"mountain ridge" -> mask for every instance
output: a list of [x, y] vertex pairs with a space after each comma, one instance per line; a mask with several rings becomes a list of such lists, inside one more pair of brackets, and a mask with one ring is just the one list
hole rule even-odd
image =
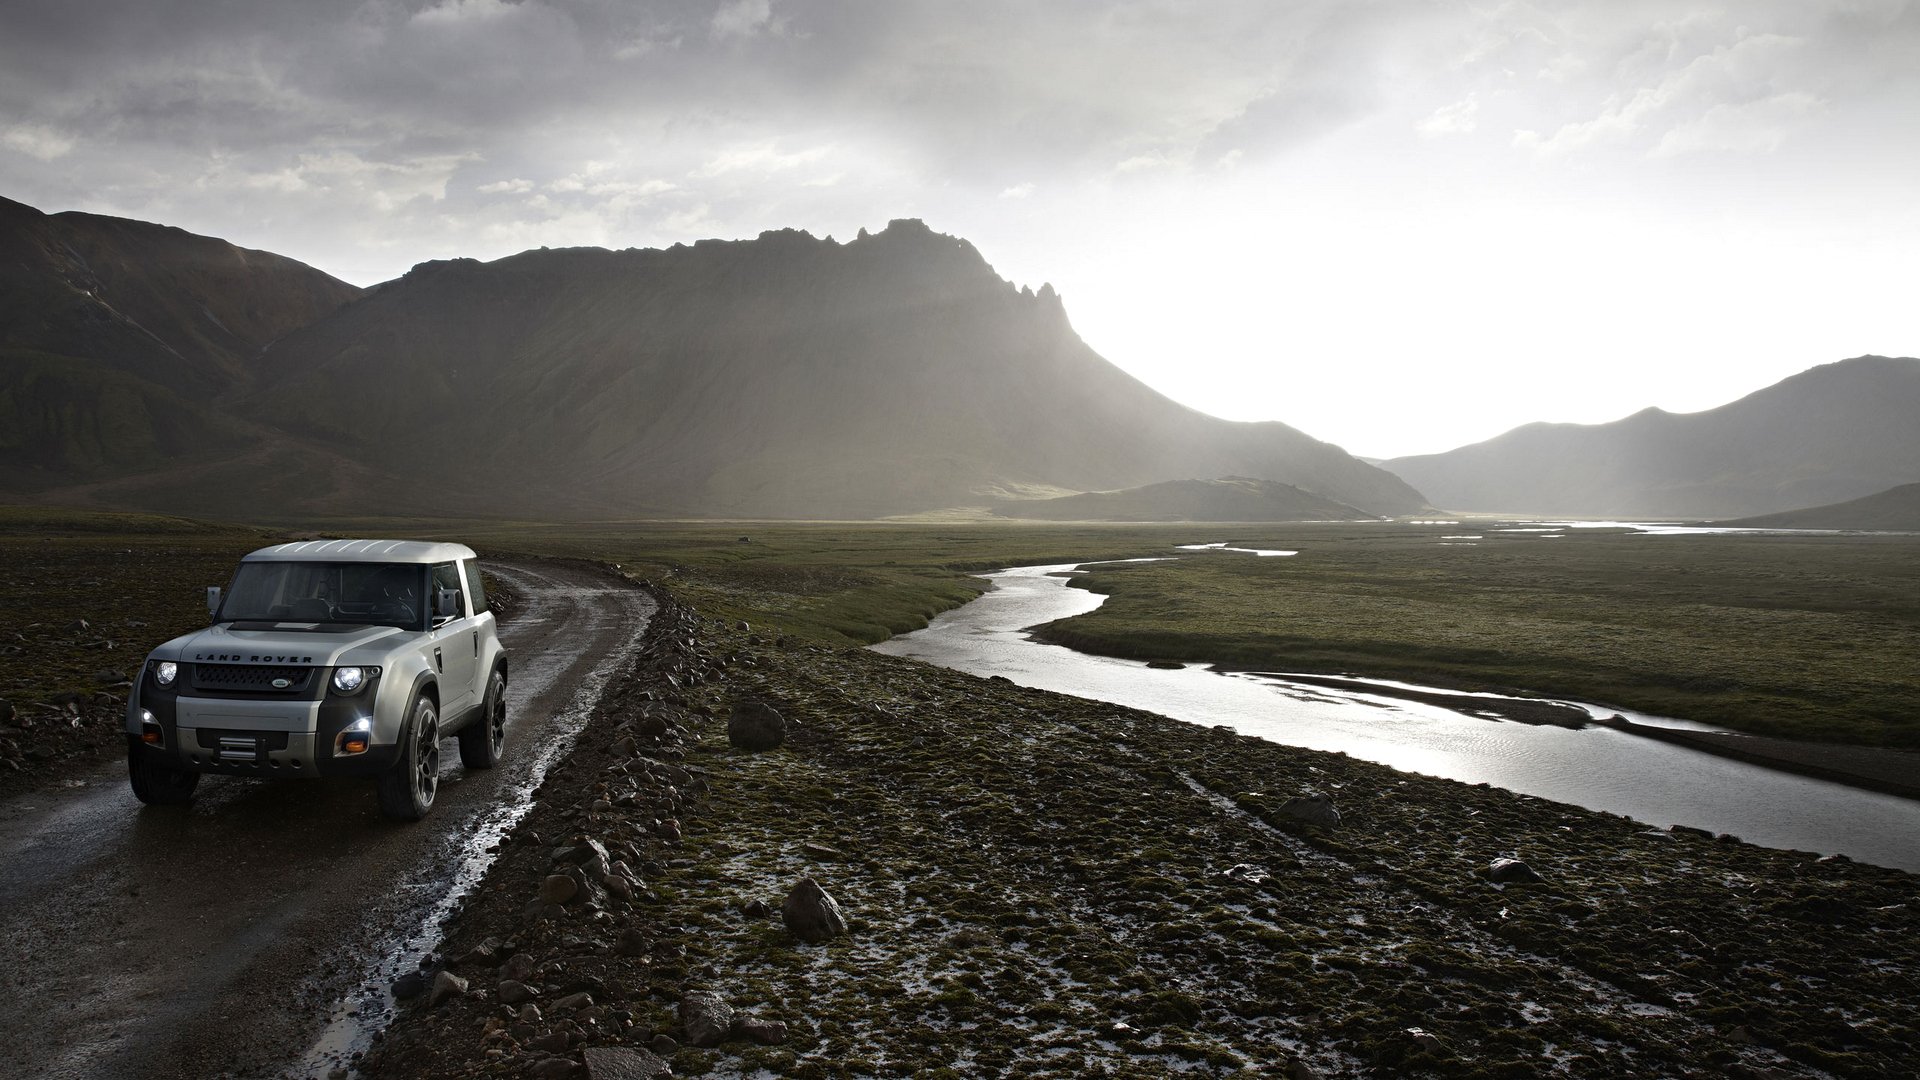
[[1449, 510], [1601, 517], [1745, 517], [1843, 501], [1888, 488], [1920, 473], [1920, 360], [1869, 355], [1817, 366], [1712, 409], [1682, 415], [1651, 407], [1603, 425], [1530, 423], [1485, 441], [1443, 453], [1390, 459], [1382, 464]]
[[[1414, 512], [1426, 501], [1398, 478], [1280, 423], [1227, 422], [1179, 405], [1098, 356], [1079, 339], [1052, 287], [1020, 290], [1000, 277], [972, 245], [906, 218], [842, 244], [792, 229], [660, 249], [543, 248], [484, 263], [465, 258], [421, 263], [400, 278], [351, 295], [313, 320], [246, 339], [252, 350], [225, 348], [205, 325], [165, 325], [180, 353], [227, 382], [220, 411], [247, 419], [225, 457], [181, 467], [178, 447], [161, 447], [148, 483], [131, 482], [138, 470], [70, 469], [69, 484], [41, 483], [48, 499], [133, 499], [135, 504], [218, 514], [240, 505], [255, 513], [870, 518], [987, 504], [1004, 492], [1104, 490], [1200, 475], [1255, 474], [1381, 513]], [[137, 223], [91, 226], [101, 244], [191, 236]], [[144, 309], [177, 315], [187, 303], [155, 294]], [[18, 463], [0, 446], [0, 481]], [[136, 357], [134, 372], [164, 366]]]

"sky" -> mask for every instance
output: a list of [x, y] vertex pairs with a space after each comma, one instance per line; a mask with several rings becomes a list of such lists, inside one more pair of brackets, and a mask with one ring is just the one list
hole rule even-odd
[[52, 212], [75, 209], [161, 222], [294, 257], [361, 286], [392, 278], [428, 258], [496, 258], [537, 246], [651, 247], [793, 227], [844, 239], [902, 216], [969, 240], [1015, 284], [1055, 285], [1079, 334], [1101, 354], [1178, 401], [1230, 419], [1277, 419], [1365, 456], [1439, 452], [1533, 421], [1605, 422], [1653, 405], [1684, 412], [1717, 406], [1808, 367], [1864, 353], [1920, 356], [1920, 1], [1876, 0], [1488, 2], [1333, 0], [522, 0], [8, 0], [0, 9], [0, 194]]

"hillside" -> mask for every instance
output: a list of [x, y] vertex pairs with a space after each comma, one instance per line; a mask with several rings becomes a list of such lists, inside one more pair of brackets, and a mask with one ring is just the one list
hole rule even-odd
[[1093, 492], [1042, 500], [1007, 501], [994, 509], [999, 516], [1021, 519], [1065, 521], [1189, 521], [1234, 522], [1328, 521], [1365, 519], [1377, 516], [1289, 485], [1244, 477], [1229, 477], [1220, 479], [1171, 481], [1118, 491]]
[[315, 325], [290, 335], [264, 356], [256, 410], [375, 469], [451, 456], [461, 467], [439, 490], [419, 493], [420, 509], [460, 513], [483, 495], [493, 513], [863, 518], [988, 503], [1001, 495], [1109, 490], [1193, 476], [1251, 475], [1279, 481], [1380, 514], [1417, 510], [1425, 500], [1396, 478], [1280, 423], [1228, 423], [1177, 404], [1100, 358], [1076, 336], [1053, 290], [1024, 291], [1001, 279], [969, 243], [902, 220], [845, 244], [789, 230], [737, 242], [708, 241], [664, 250], [540, 249], [486, 264], [465, 260], [424, 264]]
[[1606, 425], [1532, 424], [1490, 440], [1440, 454], [1395, 458], [1383, 465], [1448, 510], [1605, 517], [1745, 517], [1845, 501], [1912, 481], [1920, 466], [1920, 359], [1865, 356], [1813, 368], [1718, 408], [1688, 415], [1649, 409]]
[[1920, 531], [1920, 483], [1910, 483], [1862, 498], [1836, 504], [1729, 521], [1719, 523], [1733, 527], [1799, 529], [1867, 530], [1874, 531]]
[[260, 438], [214, 401], [245, 383], [251, 358], [283, 333], [314, 321], [356, 296], [360, 290], [292, 260], [163, 226], [81, 213], [49, 214], [0, 198], [0, 483], [13, 491], [34, 491], [191, 460], [223, 458], [258, 443]]

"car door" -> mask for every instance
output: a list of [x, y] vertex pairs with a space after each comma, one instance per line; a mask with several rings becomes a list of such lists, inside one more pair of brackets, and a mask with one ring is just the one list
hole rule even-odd
[[443, 722], [450, 722], [477, 702], [477, 624], [457, 563], [450, 562], [434, 565], [431, 577], [431, 591], [436, 594], [441, 590], [454, 590], [459, 596], [456, 614], [449, 617], [433, 616], [432, 647], [435, 666], [438, 671]]

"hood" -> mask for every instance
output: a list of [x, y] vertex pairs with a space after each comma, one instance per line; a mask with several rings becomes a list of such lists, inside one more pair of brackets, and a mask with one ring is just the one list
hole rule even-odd
[[304, 624], [254, 623], [221, 624], [172, 640], [155, 651], [152, 658], [187, 662], [242, 663], [337, 666], [348, 652], [380, 640], [408, 632], [392, 626], [347, 626], [323, 624], [314, 629], [303, 629]]

